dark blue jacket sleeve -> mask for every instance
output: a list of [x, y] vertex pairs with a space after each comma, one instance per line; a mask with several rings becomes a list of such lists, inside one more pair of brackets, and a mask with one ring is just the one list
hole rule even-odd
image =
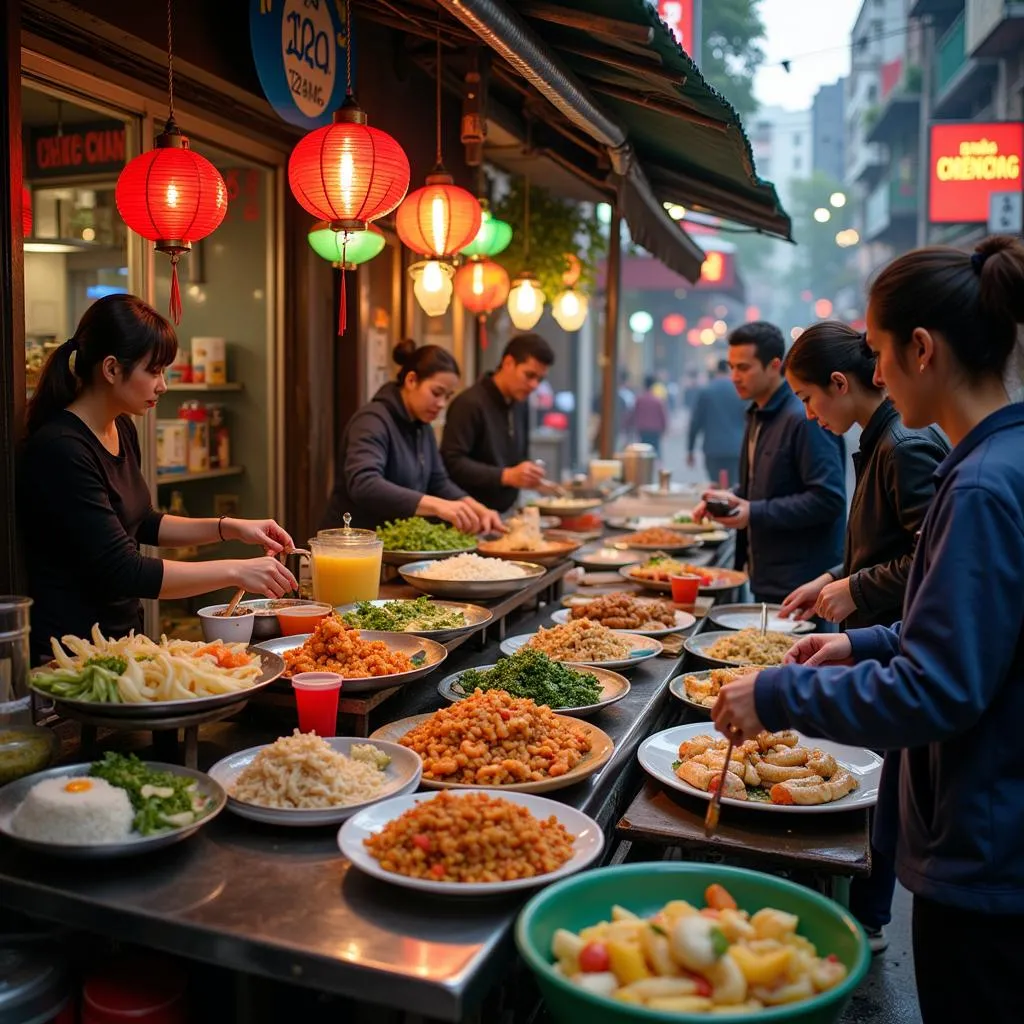
[[1024, 561], [1024, 535], [1018, 517], [990, 491], [976, 485], [954, 489], [934, 510], [926, 528], [929, 534], [919, 580], [898, 633], [878, 628], [855, 632], [854, 655], [891, 650], [898, 636], [899, 650], [887, 663], [868, 661], [849, 668], [817, 669], [795, 666], [761, 672], [754, 689], [758, 715], [769, 729], [792, 726], [811, 736], [879, 749], [911, 748], [945, 740], [969, 730], [982, 716], [998, 688], [1005, 684], [1024, 623], [1024, 591], [1017, 576]]
[[386, 426], [373, 410], [363, 408], [353, 419], [348, 429], [344, 468], [348, 494], [351, 500], [363, 509], [373, 510], [373, 517], [380, 522], [414, 516], [421, 497], [421, 493], [388, 481], [385, 476], [388, 458], [389, 434]]
[[803, 485], [800, 491], [786, 496], [750, 501], [750, 520], [752, 525], [779, 530], [800, 530], [808, 527], [832, 522], [845, 514], [846, 503], [843, 461], [835, 439], [810, 420], [797, 421], [792, 438], [796, 453], [799, 474]]
[[691, 454], [694, 452], [697, 440], [705, 431], [704, 419], [707, 403], [706, 390], [702, 389], [698, 394], [691, 416], [688, 432], [687, 452]]

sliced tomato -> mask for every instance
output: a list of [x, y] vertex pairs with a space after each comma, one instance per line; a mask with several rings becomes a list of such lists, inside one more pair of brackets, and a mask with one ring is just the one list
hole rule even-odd
[[581, 971], [585, 973], [598, 973], [608, 971], [610, 967], [610, 959], [607, 947], [604, 942], [591, 941], [584, 946], [579, 955], [579, 963]]
[[413, 844], [425, 852], [430, 852], [432, 844], [430, 838], [424, 834], [417, 834], [413, 836]]

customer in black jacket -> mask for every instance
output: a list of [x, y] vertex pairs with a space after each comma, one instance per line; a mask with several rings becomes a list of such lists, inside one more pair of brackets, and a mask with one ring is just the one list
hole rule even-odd
[[847, 629], [890, 624], [899, 621], [917, 533], [935, 493], [934, 471], [951, 449], [945, 437], [934, 427], [914, 431], [904, 427], [892, 403], [874, 382], [874, 359], [862, 335], [844, 324], [830, 321], [816, 324], [802, 334], [785, 360], [786, 380], [806, 408], [806, 415], [831, 434], [842, 435], [856, 423], [862, 427], [860, 450], [854, 457], [857, 482], [850, 509], [843, 562], [792, 591], [783, 604], [784, 613], [805, 620], [816, 614]]
[[499, 515], [471, 497], [451, 481], [442, 463], [431, 424], [437, 418], [459, 385], [459, 366], [448, 351], [435, 344], [419, 347], [407, 340], [397, 345], [392, 356], [401, 368], [396, 382], [387, 383], [351, 419], [342, 438], [343, 470], [335, 485], [322, 527], [340, 527], [346, 512], [352, 515], [352, 526], [371, 529], [389, 520], [419, 515], [444, 519], [465, 532], [486, 532], [502, 529]]
[[544, 477], [544, 468], [529, 460], [529, 410], [527, 400], [545, 378], [555, 359], [552, 348], [539, 334], [527, 333], [514, 336], [506, 346], [497, 370], [484, 376], [454, 399], [448, 412], [441, 447], [441, 454], [451, 479], [480, 502], [499, 511], [509, 510], [517, 500], [519, 489], [536, 487]]
[[[802, 405], [783, 378], [781, 368], [785, 347], [779, 328], [759, 320], [737, 328], [729, 338], [729, 360], [733, 383], [741, 398], [752, 401], [740, 455], [740, 482], [736, 491], [708, 490], [702, 498], [728, 501], [732, 514], [713, 518], [740, 531], [737, 537], [736, 567], [748, 571], [753, 593], [757, 601], [780, 601], [801, 582], [824, 571], [841, 559], [846, 504], [842, 441], [818, 429], [806, 420]], [[702, 501], [692, 513], [696, 519], [707, 513]]]
[[[860, 450], [854, 457], [857, 480], [847, 525], [844, 562], [794, 590], [783, 603], [781, 615], [807, 619], [816, 614], [832, 622], [841, 622], [844, 629], [893, 625], [900, 617], [918, 532], [935, 494], [935, 471], [951, 450], [946, 438], [934, 426], [914, 431], [903, 426], [895, 406], [875, 382], [875, 358], [863, 335], [841, 322], [827, 321], [809, 327], [790, 350], [784, 368], [788, 382], [805, 407], [808, 420], [816, 420], [825, 431], [841, 436], [856, 423], [862, 427]], [[893, 851], [897, 826], [899, 756], [886, 757], [882, 791], [875, 820], [871, 877], [853, 881], [849, 906], [867, 930], [874, 951], [881, 951], [887, 945], [882, 929], [890, 921], [895, 878]]]

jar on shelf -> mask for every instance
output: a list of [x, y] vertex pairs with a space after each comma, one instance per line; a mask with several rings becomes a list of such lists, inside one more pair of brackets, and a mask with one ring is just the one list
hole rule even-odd
[[188, 424], [189, 437], [188, 444], [188, 472], [193, 473], [207, 472], [210, 467], [210, 450], [208, 412], [205, 405], [195, 399], [182, 404], [179, 410], [179, 418], [185, 420]]
[[210, 442], [210, 469], [226, 469], [231, 466], [231, 456], [230, 431], [227, 425], [224, 405], [212, 404], [208, 406]]
[[157, 470], [158, 475], [185, 472], [188, 468], [189, 424], [181, 419], [161, 419], [156, 422]]
[[218, 385], [227, 383], [226, 342], [225, 338], [205, 337], [193, 337], [191, 341], [193, 382], [211, 385]]

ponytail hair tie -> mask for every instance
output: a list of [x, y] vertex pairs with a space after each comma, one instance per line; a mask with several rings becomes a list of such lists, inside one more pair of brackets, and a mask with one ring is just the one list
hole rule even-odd
[[970, 258], [971, 265], [976, 274], [980, 275], [984, 265], [990, 253], [974, 252]]

